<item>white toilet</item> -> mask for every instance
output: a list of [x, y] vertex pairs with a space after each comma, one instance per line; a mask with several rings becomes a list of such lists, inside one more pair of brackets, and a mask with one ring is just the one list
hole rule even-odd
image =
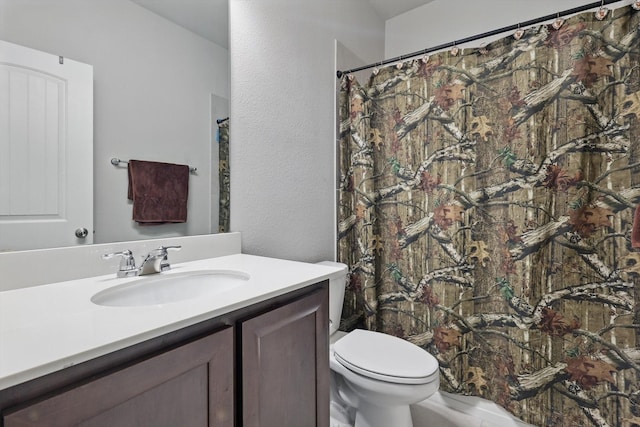
[[346, 334], [337, 330], [339, 325], [344, 297], [347, 272], [347, 265], [329, 262], [324, 262], [319, 264], [343, 267], [342, 273], [330, 278], [329, 297], [330, 338], [331, 399], [332, 426], [379, 427], [413, 427], [409, 405], [425, 400], [439, 389], [439, 373], [437, 360], [423, 349], [402, 339], [390, 335], [364, 330], [355, 330]]

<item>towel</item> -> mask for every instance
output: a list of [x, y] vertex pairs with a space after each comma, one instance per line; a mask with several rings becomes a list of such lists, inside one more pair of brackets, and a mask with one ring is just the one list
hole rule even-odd
[[631, 237], [631, 243], [633, 248], [640, 248], [640, 205], [638, 205], [635, 210], [633, 221]]
[[185, 165], [135, 160], [130, 160], [128, 168], [129, 183], [128, 190], [128, 198], [133, 201], [133, 220], [142, 225], [154, 225], [166, 223], [182, 223], [187, 221], [187, 210], [189, 167]]

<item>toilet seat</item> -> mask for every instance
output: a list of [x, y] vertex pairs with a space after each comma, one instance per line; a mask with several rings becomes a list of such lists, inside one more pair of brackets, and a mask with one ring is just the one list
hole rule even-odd
[[337, 361], [351, 371], [373, 379], [398, 384], [426, 384], [439, 378], [438, 367], [438, 362], [432, 355], [419, 347], [402, 339], [386, 334], [364, 330], [354, 330], [336, 342], [333, 347], [334, 355]]

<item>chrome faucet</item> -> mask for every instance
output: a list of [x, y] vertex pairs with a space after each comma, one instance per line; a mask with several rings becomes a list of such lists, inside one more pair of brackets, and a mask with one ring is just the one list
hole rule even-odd
[[162, 246], [149, 252], [143, 260], [140, 267], [136, 269], [135, 260], [131, 251], [127, 250], [103, 255], [102, 258], [106, 260], [118, 256], [122, 257], [117, 274], [117, 278], [130, 277], [158, 273], [171, 269], [170, 265], [168, 261], [168, 250], [179, 250], [182, 246]]
[[180, 250], [182, 246], [162, 246], [149, 252], [140, 266], [138, 275], [142, 275], [158, 273], [171, 269], [168, 259], [168, 250]]

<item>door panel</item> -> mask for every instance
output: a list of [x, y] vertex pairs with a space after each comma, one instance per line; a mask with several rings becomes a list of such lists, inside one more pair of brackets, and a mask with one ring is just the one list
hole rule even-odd
[[66, 427], [71, 426], [94, 427], [173, 427], [177, 426], [210, 427], [232, 427], [234, 423], [234, 375], [233, 328], [227, 328], [218, 332], [143, 361], [27, 406], [14, 410], [9, 409], [3, 419], [5, 427]]
[[[18, 250], [92, 243], [93, 214], [93, 70], [91, 66], [39, 51], [0, 41], [0, 144], [0, 250]], [[77, 238], [74, 231], [79, 228], [85, 228], [90, 231], [86, 238]]]
[[328, 380], [329, 376], [328, 357], [328, 305], [326, 288], [306, 297], [246, 321], [242, 322], [242, 418], [244, 427], [278, 426], [283, 427], [326, 427], [329, 423]]

